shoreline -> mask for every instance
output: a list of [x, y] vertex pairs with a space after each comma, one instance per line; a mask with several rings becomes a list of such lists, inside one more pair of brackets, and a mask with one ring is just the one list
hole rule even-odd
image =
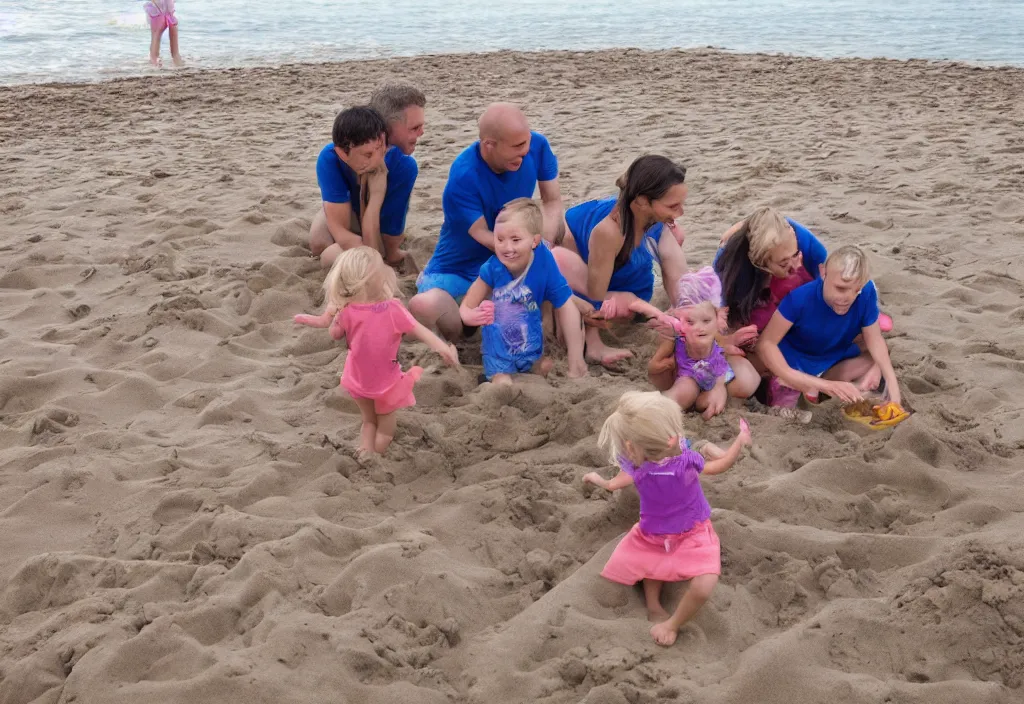
[[257, 73], [330, 66], [438, 59], [446, 57], [559, 56], [588, 55], [627, 55], [632, 53], [669, 56], [688, 55], [698, 56], [712, 54], [735, 57], [801, 61], [818, 61], [842, 63], [888, 63], [955, 68], [974, 71], [1024, 71], [1024, 64], [1009, 64], [963, 59], [895, 58], [883, 56], [868, 57], [860, 56], [827, 56], [766, 52], [748, 52], [713, 46], [646, 49], [639, 47], [610, 47], [598, 49], [568, 50], [513, 50], [473, 51], [432, 54], [403, 54], [379, 57], [355, 58], [321, 61], [304, 61], [275, 64], [247, 64], [238, 66], [165, 68], [158, 71], [69, 81], [60, 79], [0, 84], [0, 91], [30, 87], [51, 88], [88, 86], [139, 80], [170, 79], [207, 74], [225, 74], [241, 71]]

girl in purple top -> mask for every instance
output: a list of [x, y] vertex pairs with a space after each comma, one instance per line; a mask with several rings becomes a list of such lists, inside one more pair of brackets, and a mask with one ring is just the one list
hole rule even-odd
[[[622, 470], [610, 481], [593, 472], [583, 476], [584, 481], [613, 492], [634, 483], [640, 498], [640, 519], [617, 545], [601, 574], [612, 581], [631, 586], [642, 579], [649, 620], [655, 622], [650, 632], [657, 643], [667, 646], [674, 644], [679, 629], [700, 609], [710, 596], [721, 571], [720, 542], [710, 521], [711, 509], [702, 491], [698, 475], [723, 473], [734, 464], [751, 438], [747, 423], [741, 419], [739, 434], [727, 451], [709, 444], [703, 449], [708, 458], [688, 448], [685, 438], [682, 412], [678, 405], [658, 392], [632, 392], [622, 395], [615, 412], [606, 420], [598, 440]], [[671, 615], [661, 606], [660, 595], [664, 582], [691, 581], [679, 604]]]
[[678, 319], [676, 338], [663, 341], [649, 364], [649, 378], [653, 385], [679, 404], [684, 411], [694, 407], [708, 419], [723, 411], [730, 396], [743, 399], [755, 394], [761, 378], [751, 363], [741, 356], [727, 356], [716, 341], [722, 316], [722, 288], [719, 278], [711, 267], [705, 267], [698, 271], [686, 273], [678, 281], [675, 313]]

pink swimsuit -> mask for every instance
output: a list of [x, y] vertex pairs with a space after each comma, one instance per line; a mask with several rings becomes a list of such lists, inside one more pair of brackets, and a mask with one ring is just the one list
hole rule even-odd
[[144, 3], [143, 8], [147, 15], [151, 28], [158, 31], [163, 31], [165, 28], [178, 25], [178, 21], [174, 14], [174, 0], [148, 0]]

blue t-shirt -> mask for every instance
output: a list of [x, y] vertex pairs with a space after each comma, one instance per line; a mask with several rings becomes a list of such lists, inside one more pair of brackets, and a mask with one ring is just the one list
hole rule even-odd
[[498, 174], [491, 170], [479, 153], [479, 142], [475, 142], [464, 150], [454, 161], [450, 169], [442, 200], [444, 219], [437, 244], [431, 259], [425, 268], [426, 273], [456, 274], [470, 280], [476, 279], [482, 264], [494, 253], [469, 235], [470, 226], [483, 216], [488, 228], [493, 231], [496, 218], [503, 207], [512, 200], [522, 197], [532, 198], [538, 182], [555, 180], [558, 175], [558, 162], [546, 138], [537, 132], [531, 132], [531, 145], [519, 169]]
[[[663, 230], [663, 223], [654, 223], [646, 232], [644, 242], [639, 246], [634, 248], [629, 259], [625, 265], [613, 271], [608, 287], [609, 292], [629, 292], [646, 301], [650, 301], [653, 295], [654, 283], [653, 263], [659, 259], [658, 247]], [[573, 236], [577, 250], [584, 262], [589, 262], [589, 240], [593, 230], [601, 221], [611, 213], [617, 203], [617, 196], [609, 198], [585, 202], [568, 209], [565, 216], [568, 227]], [[600, 305], [601, 301], [590, 301], [595, 305]]]
[[[803, 265], [813, 280], [820, 278], [819, 266], [825, 263], [828, 253], [825, 247], [810, 230], [801, 224], [790, 218], [786, 218], [787, 222], [793, 227], [797, 240], [798, 250], [803, 256]], [[712, 265], [721, 277], [721, 272], [718, 266], [719, 260], [724, 248], [720, 247], [716, 252]]]
[[816, 376], [821, 374], [839, 362], [860, 355], [860, 348], [853, 342], [863, 328], [875, 324], [879, 315], [877, 292], [872, 280], [865, 285], [846, 314], [838, 315], [825, 301], [823, 295], [823, 281], [819, 279], [803, 285], [788, 294], [782, 301], [777, 310], [792, 326], [780, 342], [779, 347], [789, 366], [796, 370]]
[[494, 303], [495, 315], [494, 323], [482, 328], [482, 351], [483, 355], [507, 358], [514, 356], [539, 356], [543, 349], [542, 313], [541, 306], [544, 301], [550, 301], [554, 307], [560, 308], [570, 300], [572, 292], [547, 246], [541, 243], [534, 250], [533, 260], [526, 272], [516, 279], [494, 254], [479, 268], [479, 278], [492, 288], [491, 299]]
[[[391, 146], [385, 154], [384, 161], [388, 169], [386, 194], [380, 211], [380, 230], [382, 234], [397, 236], [403, 234], [411, 195], [418, 173], [418, 165], [413, 157], [405, 154], [396, 146]], [[323, 202], [332, 203], [350, 203], [355, 217], [360, 218], [361, 203], [359, 181], [355, 172], [336, 155], [333, 144], [329, 143], [320, 152], [316, 167], [317, 178]]]

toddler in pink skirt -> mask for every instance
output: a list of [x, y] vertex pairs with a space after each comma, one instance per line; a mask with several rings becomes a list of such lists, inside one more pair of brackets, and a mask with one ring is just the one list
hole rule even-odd
[[375, 249], [361, 246], [343, 252], [335, 261], [325, 280], [326, 310], [319, 316], [301, 314], [294, 317], [295, 323], [328, 329], [335, 340], [347, 337], [349, 352], [344, 364], [341, 385], [355, 401], [362, 414], [361, 439], [359, 449], [360, 454], [384, 453], [393, 439], [397, 422], [395, 414], [398, 409], [415, 405], [413, 387], [424, 370], [415, 366], [404, 373], [396, 358], [403, 334], [409, 334], [426, 344], [452, 366], [459, 366], [456, 349], [416, 321], [395, 295], [398, 289], [396, 274]]
[[[743, 448], [751, 443], [750, 430], [741, 418], [739, 434], [727, 451], [709, 444], [704, 451], [710, 459], [690, 449], [684, 435], [683, 414], [678, 404], [657, 392], [634, 392], [623, 394], [615, 412], [606, 420], [599, 438], [600, 445], [608, 450], [622, 471], [610, 481], [593, 472], [582, 479], [612, 492], [634, 484], [640, 498], [640, 519], [618, 544], [601, 574], [612, 581], [631, 586], [642, 579], [649, 619], [655, 623], [650, 632], [657, 643], [667, 646], [675, 642], [679, 629], [700, 609], [710, 596], [721, 571], [720, 542], [710, 521], [711, 510], [700, 486], [699, 474], [713, 475], [726, 471], [737, 461]], [[675, 612], [670, 615], [661, 604], [660, 595], [664, 582], [691, 581]]]

